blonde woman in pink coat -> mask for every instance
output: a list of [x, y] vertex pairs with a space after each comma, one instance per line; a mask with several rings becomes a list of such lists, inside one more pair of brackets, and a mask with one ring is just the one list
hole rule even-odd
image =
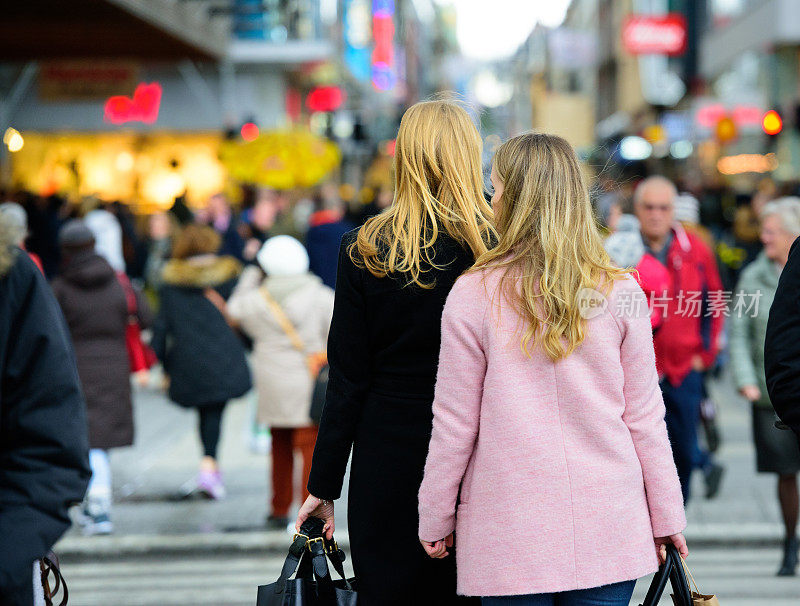
[[627, 271], [614, 267], [604, 249], [593, 217], [584, 178], [574, 151], [564, 139], [546, 134], [526, 134], [507, 141], [496, 153], [492, 175], [499, 246], [479, 258], [473, 269], [458, 279], [446, 302], [442, 322], [442, 341], [434, 404], [433, 433], [419, 497], [419, 539], [431, 558], [444, 558], [457, 536], [458, 593], [482, 597], [484, 605], [551, 606], [628, 605], [637, 578], [653, 573], [670, 542], [686, 557], [684, 505], [664, 422], [664, 408], [655, 365], [648, 306], [641, 289]]

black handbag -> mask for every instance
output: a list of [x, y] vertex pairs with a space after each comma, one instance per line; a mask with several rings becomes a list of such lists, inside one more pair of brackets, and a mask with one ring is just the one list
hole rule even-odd
[[[322, 531], [325, 522], [312, 516], [301, 526], [300, 533], [295, 535], [277, 582], [258, 587], [257, 606], [357, 606], [357, 594], [354, 588], [355, 579], [346, 579], [343, 564], [345, 556], [334, 540], [326, 540]], [[332, 579], [328, 565], [329, 560], [341, 579]], [[291, 577], [296, 572], [296, 578]]]
[[667, 551], [666, 561], [660, 567], [654, 578], [643, 602], [640, 606], [657, 606], [665, 590], [668, 581], [671, 582], [673, 592], [672, 597], [675, 606], [692, 606], [692, 596], [679, 553], [673, 545], [666, 545]]

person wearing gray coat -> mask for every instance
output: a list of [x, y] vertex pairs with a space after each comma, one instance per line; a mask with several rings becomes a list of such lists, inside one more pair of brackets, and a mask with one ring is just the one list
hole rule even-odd
[[779, 500], [785, 526], [784, 558], [778, 576], [794, 576], [798, 563], [798, 542], [796, 531], [798, 521], [799, 501], [797, 475], [800, 470], [800, 445], [795, 433], [775, 427], [776, 416], [767, 391], [764, 358], [764, 350], [769, 313], [776, 293], [780, 274], [787, 262], [791, 245], [800, 234], [800, 198], [783, 198], [765, 205], [761, 215], [761, 238], [765, 249], [742, 272], [733, 297], [729, 332], [732, 375], [739, 391], [752, 405], [753, 438], [755, 443], [757, 468], [759, 472], [777, 474]]

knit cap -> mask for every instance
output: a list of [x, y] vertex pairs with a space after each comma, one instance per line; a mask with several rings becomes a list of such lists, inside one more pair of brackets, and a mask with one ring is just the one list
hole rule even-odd
[[263, 245], [257, 255], [257, 261], [268, 276], [284, 276], [301, 275], [309, 272], [309, 258], [305, 247], [296, 239], [287, 235], [280, 235], [268, 239]]

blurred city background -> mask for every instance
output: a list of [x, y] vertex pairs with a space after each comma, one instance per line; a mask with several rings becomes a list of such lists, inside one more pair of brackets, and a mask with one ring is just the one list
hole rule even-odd
[[[267, 235], [290, 234], [304, 241], [309, 228], [332, 223], [353, 228], [391, 203], [394, 138], [404, 109], [438, 93], [455, 94], [467, 104], [482, 132], [487, 180], [493, 151], [505, 138], [531, 128], [562, 135], [576, 148], [591, 180], [598, 213], [612, 231], [615, 213], [630, 212], [632, 189], [642, 177], [661, 173], [674, 181], [688, 202], [686, 221], [702, 226], [715, 254], [724, 286], [732, 291], [743, 267], [760, 253], [757, 203], [800, 193], [800, 0], [30, 0], [3, 3], [0, 16], [0, 201], [18, 202], [27, 213], [27, 250], [38, 257], [49, 279], [60, 273], [59, 229], [68, 219], [102, 209], [114, 215], [121, 228], [122, 269], [156, 309], [161, 270], [177, 228], [195, 220], [217, 227], [226, 253], [250, 264]], [[157, 366], [134, 381], [135, 445], [112, 450], [114, 533], [107, 536], [84, 536], [78, 524], [57, 546], [74, 604], [253, 604], [257, 586], [275, 580], [292, 535], [265, 522], [271, 498], [269, 432], [255, 422], [256, 394], [234, 400], [226, 412], [219, 456], [228, 495], [223, 499], [201, 499], [194, 484], [201, 453], [194, 412], [170, 404]], [[800, 581], [776, 576], [784, 533], [773, 474], [756, 474], [749, 403], [738, 393], [722, 354], [707, 382], [704, 443], [725, 473], [714, 478], [695, 473], [694, 498], [688, 503], [690, 563], [702, 591], [719, 595], [723, 606], [799, 604]], [[337, 503], [337, 539], [347, 549], [345, 499]], [[336, 263], [336, 246], [318, 267], [323, 281]], [[647, 586], [642, 580], [634, 597], [640, 601]]]

